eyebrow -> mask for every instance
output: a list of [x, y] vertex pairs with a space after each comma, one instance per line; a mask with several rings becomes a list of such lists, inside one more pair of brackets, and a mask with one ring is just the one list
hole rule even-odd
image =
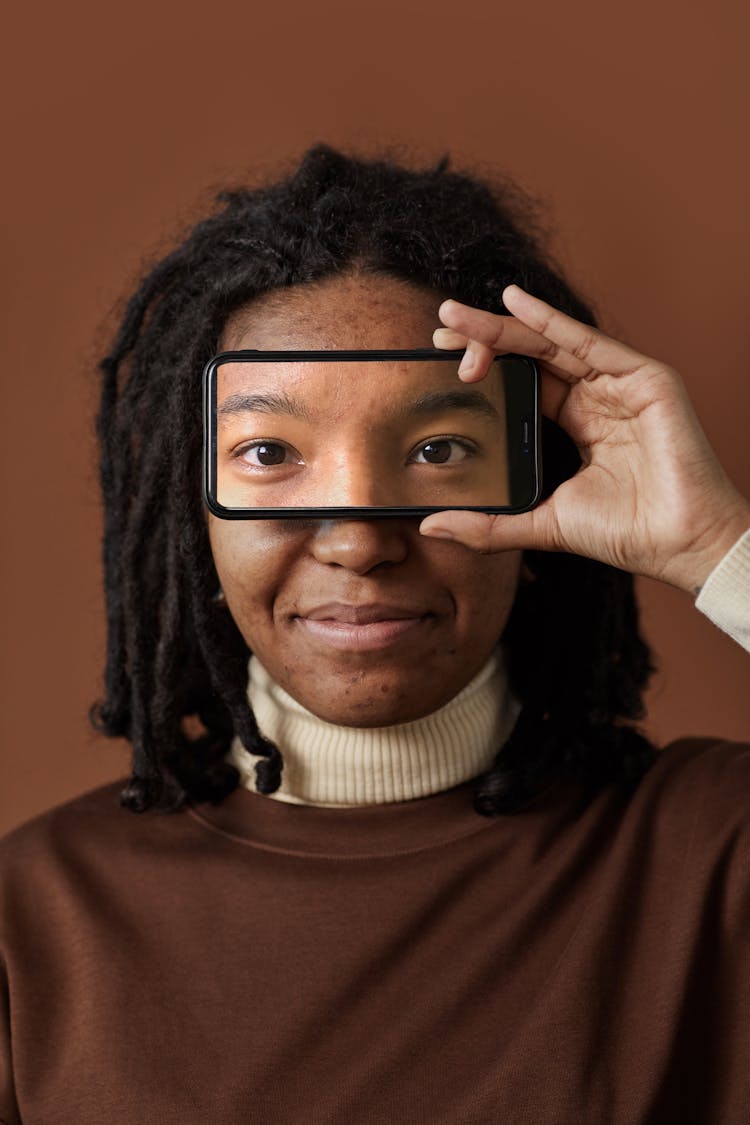
[[436, 414], [446, 410], [458, 409], [490, 417], [496, 421], [501, 420], [498, 411], [489, 399], [479, 391], [457, 391], [441, 391], [429, 392], [423, 395], [408, 406], [404, 413], [408, 415], [414, 414], [423, 415]]
[[228, 396], [218, 408], [218, 414], [223, 415], [229, 415], [247, 413], [263, 413], [284, 414], [310, 422], [310, 413], [303, 403], [297, 402], [282, 392], [275, 393], [233, 394]]
[[[489, 417], [496, 421], [501, 420], [498, 411], [488, 398], [479, 392], [470, 390], [460, 391], [430, 391], [404, 407], [399, 413], [404, 417], [432, 415], [448, 410], [458, 409]], [[245, 413], [262, 413], [283, 414], [307, 421], [311, 420], [310, 412], [304, 404], [293, 399], [283, 393], [232, 394], [225, 399], [217, 410], [221, 416]]]

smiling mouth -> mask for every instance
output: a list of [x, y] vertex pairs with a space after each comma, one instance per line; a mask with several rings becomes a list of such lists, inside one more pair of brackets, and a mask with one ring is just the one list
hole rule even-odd
[[306, 614], [298, 616], [294, 619], [309, 638], [325, 647], [341, 651], [362, 651], [384, 649], [411, 638], [424, 629], [432, 626], [435, 620], [435, 614], [420, 609], [382, 605], [353, 606], [334, 603], [318, 607]]

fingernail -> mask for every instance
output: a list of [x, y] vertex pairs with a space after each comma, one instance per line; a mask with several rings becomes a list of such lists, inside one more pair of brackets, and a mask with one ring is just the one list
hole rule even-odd
[[424, 529], [420, 528], [421, 533], [427, 537], [431, 537], [448, 540], [453, 540], [455, 537], [451, 531], [442, 527], [431, 526]]
[[460, 376], [469, 374], [472, 370], [474, 366], [473, 356], [467, 351], [464, 355], [460, 363], [458, 370], [458, 375]]
[[533, 296], [529, 291], [525, 289], [517, 283], [513, 283], [505, 287], [503, 291], [503, 300], [506, 293], [514, 290], [518, 292], [529, 296]]

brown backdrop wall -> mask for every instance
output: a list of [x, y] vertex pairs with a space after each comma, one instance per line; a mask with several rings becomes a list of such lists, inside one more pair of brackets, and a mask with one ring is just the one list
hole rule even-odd
[[[126, 773], [128, 748], [90, 733], [85, 712], [100, 689], [104, 639], [100, 567], [100, 510], [92, 423], [98, 390], [94, 366], [117, 300], [133, 286], [144, 257], [154, 258], [207, 203], [214, 189], [295, 156], [318, 139], [366, 151], [394, 142], [413, 148], [427, 161], [449, 150], [460, 164], [507, 170], [544, 202], [557, 233], [555, 249], [573, 280], [594, 303], [606, 329], [679, 368], [685, 378], [705, 427], [734, 481], [750, 495], [747, 317], [750, 167], [744, 129], [747, 113], [747, 9], [736, 4], [712, 8], [636, 0], [614, 12], [588, 0], [559, 4], [416, 4], [412, 0], [263, 7], [226, 4], [170, 9], [138, 0], [118, 9], [79, 0], [56, 6], [16, 8], [4, 58], [4, 97], [6, 254], [3, 273], [4, 525], [0, 831], [85, 789]], [[644, 581], [641, 590], [646, 632], [659, 653], [660, 671], [650, 696], [649, 732], [662, 741], [689, 732], [747, 739], [750, 728], [749, 656], [697, 613], [687, 595]]]

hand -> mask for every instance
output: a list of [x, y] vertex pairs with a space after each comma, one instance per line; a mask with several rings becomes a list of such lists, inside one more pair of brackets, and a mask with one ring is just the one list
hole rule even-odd
[[543, 413], [561, 426], [575, 442], [583, 462], [580, 471], [531, 512], [503, 516], [452, 510], [428, 516], [420, 526], [422, 534], [454, 539], [483, 552], [528, 548], [578, 553], [632, 572], [657, 578], [696, 594], [715, 565], [750, 525], [750, 504], [738, 493], [725, 474], [700, 427], [679, 374], [671, 368], [566, 315], [514, 285], [505, 288], [502, 299], [511, 316], [497, 315], [449, 300], [438, 311], [445, 327], [434, 332], [435, 347], [467, 350], [458, 374], [465, 383], [483, 379], [495, 355], [514, 351], [537, 359], [541, 373]]

